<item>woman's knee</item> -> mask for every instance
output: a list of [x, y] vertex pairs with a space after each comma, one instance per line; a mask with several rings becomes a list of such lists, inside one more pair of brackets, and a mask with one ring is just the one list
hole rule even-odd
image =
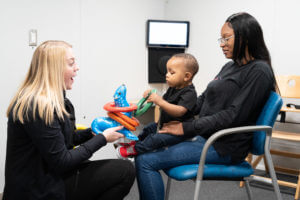
[[135, 168], [133, 163], [129, 161], [125, 161], [127, 162], [124, 162], [125, 167], [127, 170], [127, 177], [129, 177], [133, 182], [135, 178]]
[[127, 160], [119, 160], [116, 162], [119, 162], [118, 165], [119, 172], [121, 176], [122, 177], [127, 180], [132, 180], [132, 182], [135, 178], [135, 169], [133, 163]]
[[135, 165], [136, 171], [138, 171], [150, 169], [155, 168], [152, 166], [153, 160], [153, 156], [151, 156], [155, 153], [153, 152], [149, 153], [146, 153], [138, 155], [135, 159]]
[[136, 168], [142, 167], [140, 166], [143, 165], [144, 161], [146, 161], [144, 158], [146, 154], [140, 154], [136, 157], [135, 158], [135, 164]]

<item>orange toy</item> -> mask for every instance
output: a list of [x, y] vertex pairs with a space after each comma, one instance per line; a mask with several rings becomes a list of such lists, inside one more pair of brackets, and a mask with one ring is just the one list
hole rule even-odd
[[125, 115], [121, 113], [107, 112], [109, 113], [107, 113], [109, 117], [123, 125], [124, 127], [131, 131], [135, 131], [136, 129], [135, 125], [138, 124], [139, 124], [137, 120], [134, 119], [136, 118], [130, 118]]
[[124, 114], [120, 112], [116, 112], [113, 114], [115, 114], [119, 117], [132, 125], [136, 127], [139, 126], [139, 121], [135, 118], [133, 117], [131, 118]]
[[115, 103], [113, 102], [108, 102], [110, 103], [106, 103], [103, 108], [107, 111], [112, 112], [131, 112], [137, 109], [137, 106], [134, 104], [130, 104], [130, 106], [128, 107], [115, 107]]

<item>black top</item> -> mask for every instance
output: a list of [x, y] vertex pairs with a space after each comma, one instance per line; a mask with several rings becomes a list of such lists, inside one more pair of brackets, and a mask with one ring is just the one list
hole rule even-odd
[[[56, 114], [52, 124], [48, 126], [43, 120], [36, 115], [36, 120], [34, 120], [31, 112], [28, 119], [23, 125], [18, 121], [14, 122], [12, 118], [11, 112], [8, 119], [7, 134], [7, 145], [5, 171], [5, 178], [4, 199], [13, 200], [17, 200], [21, 199], [26, 200], [38, 199], [49, 200], [61, 200], [65, 199], [65, 194], [64, 183], [62, 178], [66, 172], [77, 167], [81, 163], [91, 157], [93, 153], [106, 144], [106, 138], [101, 134], [93, 137], [90, 129], [74, 132], [75, 123], [74, 110], [71, 102], [65, 99], [66, 108], [71, 114], [69, 119], [66, 115], [64, 121], [59, 120]], [[75, 145], [82, 144], [74, 149], [73, 144]]]
[[[254, 60], [243, 66], [239, 66], [233, 62], [228, 62], [222, 69], [212, 82], [210, 82], [202, 95], [198, 97], [197, 104], [196, 114], [199, 114], [199, 118], [191, 122], [184, 122], [183, 124], [184, 134], [192, 136], [196, 135], [200, 135], [207, 138], [217, 131], [227, 128], [248, 125], [254, 125], [265, 103], [269, 96], [271, 90], [274, 90], [274, 77], [269, 65], [265, 62], [260, 60]], [[225, 136], [216, 141], [213, 145], [218, 153], [222, 156], [231, 154], [233, 162], [238, 162], [243, 160], [247, 155], [251, 146], [252, 133]]]
[[173, 117], [171, 116], [162, 109], [161, 108], [160, 125], [161, 127], [163, 123], [166, 123], [172, 121], [182, 121], [180, 122], [192, 120], [194, 116], [193, 111], [194, 107], [195, 108], [197, 100], [197, 94], [195, 88], [193, 84], [192, 84], [180, 89], [169, 87], [167, 91], [163, 96], [163, 99], [172, 104], [181, 106], [186, 107], [187, 111], [183, 116], [179, 117]]

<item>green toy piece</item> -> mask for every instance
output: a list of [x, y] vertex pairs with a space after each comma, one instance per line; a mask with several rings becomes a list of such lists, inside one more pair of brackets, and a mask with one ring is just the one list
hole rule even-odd
[[145, 98], [143, 98], [137, 103], [137, 107], [138, 107], [136, 111], [134, 112], [134, 116], [138, 117], [139, 116], [140, 116], [146, 112], [153, 104], [153, 102], [148, 102], [145, 106], [144, 104], [149, 97], [152, 93], [156, 93], [157, 92], [156, 89], [152, 89]]

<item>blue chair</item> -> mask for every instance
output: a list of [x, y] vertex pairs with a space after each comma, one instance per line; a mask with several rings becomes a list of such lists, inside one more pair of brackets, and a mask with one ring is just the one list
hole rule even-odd
[[[199, 198], [200, 187], [203, 180], [245, 180], [246, 188], [249, 199], [252, 199], [252, 196], [249, 184], [249, 180], [255, 179], [255, 177], [251, 175], [255, 172], [249, 163], [245, 161], [239, 164], [231, 165], [205, 164], [206, 156], [208, 148], [219, 138], [226, 135], [235, 134], [246, 132], [254, 132], [251, 153], [255, 155], [260, 155], [265, 154], [267, 164], [268, 164], [270, 174], [277, 199], [282, 199], [279, 188], [270, 153], [270, 141], [272, 133], [272, 128], [282, 105], [282, 99], [277, 93], [271, 92], [270, 96], [265, 105], [259, 117], [255, 126], [248, 126], [225, 129], [215, 133], [208, 139], [203, 148], [199, 164], [194, 164], [184, 165], [164, 170], [168, 177], [165, 199], [169, 198], [171, 179], [174, 179], [179, 181], [183, 181], [191, 179], [196, 179], [196, 183], [194, 196], [194, 200], [198, 200]], [[265, 181], [260, 179], [257, 181]]]

